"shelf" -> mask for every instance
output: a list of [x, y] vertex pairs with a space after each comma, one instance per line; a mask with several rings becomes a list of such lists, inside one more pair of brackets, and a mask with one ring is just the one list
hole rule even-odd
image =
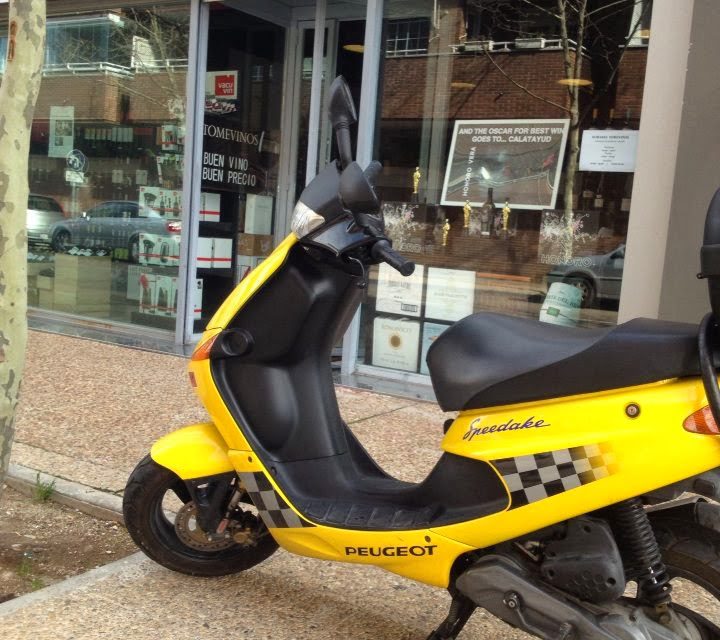
[[212, 277], [233, 278], [233, 268], [224, 269], [204, 268], [197, 268], [196, 273], [198, 277]]
[[174, 331], [177, 323], [177, 317], [166, 316], [153, 314], [143, 313], [134, 310], [131, 314], [131, 323], [136, 324], [143, 325], [155, 328]]
[[225, 235], [232, 238], [236, 232], [234, 223], [221, 222], [201, 221], [199, 223], [199, 228], [200, 236], [206, 236]]

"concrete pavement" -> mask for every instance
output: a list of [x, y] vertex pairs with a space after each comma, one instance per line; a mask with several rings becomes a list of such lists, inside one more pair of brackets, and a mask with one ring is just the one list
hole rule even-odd
[[[259, 639], [326, 639], [423, 640], [446, 615], [449, 599], [446, 593], [370, 567], [335, 564], [298, 557], [280, 550], [265, 563], [242, 574], [218, 579], [193, 578], [168, 571], [139, 554], [0, 605], [0, 629], [8, 640], [135, 638], [203, 640], [223, 636]], [[14, 476], [33, 479], [37, 470], [59, 478], [58, 488], [92, 502], [99, 500], [109, 509], [116, 505], [130, 471], [158, 437], [186, 424], [207, 419], [187, 382], [185, 358], [136, 350], [53, 334], [31, 332], [12, 463]], [[342, 413], [363, 444], [386, 470], [404, 480], [422, 480], [438, 457], [443, 422], [448, 416], [431, 404], [339, 387], [337, 391]], [[461, 637], [492, 639], [527, 638], [491, 617], [478, 611]]]

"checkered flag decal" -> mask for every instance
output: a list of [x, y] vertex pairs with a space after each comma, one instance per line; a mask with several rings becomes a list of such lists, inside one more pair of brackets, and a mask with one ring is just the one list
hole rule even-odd
[[599, 444], [578, 447], [497, 460], [492, 462], [502, 476], [511, 494], [511, 509], [544, 499], [607, 477], [614, 472], [614, 455], [610, 452], [604, 451]]
[[289, 507], [280, 494], [277, 493], [263, 472], [259, 472], [253, 473], [239, 473], [241, 481], [251, 500], [258, 510], [260, 516], [268, 528], [288, 528], [313, 527], [314, 525], [299, 518], [295, 512]]

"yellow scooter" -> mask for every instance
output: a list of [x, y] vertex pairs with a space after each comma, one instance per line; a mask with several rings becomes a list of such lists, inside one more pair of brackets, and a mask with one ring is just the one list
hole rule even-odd
[[132, 538], [149, 557], [172, 570], [211, 577], [242, 571], [268, 558], [278, 548], [320, 559], [374, 565], [427, 584], [448, 589], [454, 599], [448, 615], [428, 640], [453, 640], [477, 606], [536, 637], [557, 640], [720, 640], [720, 628], [697, 612], [672, 600], [672, 579], [682, 577], [708, 592], [712, 603], [720, 597], [720, 481], [720, 399], [713, 360], [714, 318], [720, 315], [720, 194], [711, 202], [702, 256], [703, 274], [709, 278], [713, 310], [700, 327], [640, 318], [610, 329], [574, 329], [488, 313], [469, 315], [446, 330], [429, 349], [427, 362], [440, 408], [459, 413], [446, 423], [441, 456], [425, 481], [414, 484], [397, 480], [378, 467], [340, 417], [331, 374], [330, 353], [359, 306], [370, 266], [383, 261], [408, 276], [415, 266], [391, 248], [373, 186], [380, 165], [374, 162], [364, 171], [352, 160], [350, 129], [357, 117], [346, 84], [338, 77], [329, 91], [329, 108], [340, 155], [306, 187], [295, 209], [291, 235], [233, 291], [209, 324], [190, 361], [189, 377], [213, 422], [185, 427], [160, 439], [130, 477], [124, 496], [125, 521]]

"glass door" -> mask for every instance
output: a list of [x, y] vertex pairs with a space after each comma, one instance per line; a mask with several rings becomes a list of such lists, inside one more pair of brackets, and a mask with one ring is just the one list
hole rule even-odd
[[299, 90], [297, 96], [297, 109], [299, 116], [297, 131], [298, 141], [298, 158], [295, 176], [295, 195], [297, 199], [308, 181], [336, 155], [331, 127], [324, 109], [326, 88], [335, 76], [343, 74], [350, 87], [355, 103], [359, 106], [364, 48], [365, 19], [326, 19], [323, 49], [321, 85], [317, 99], [320, 105], [316, 122], [311, 123], [311, 115], [314, 41], [315, 37], [315, 24], [312, 20], [298, 23], [299, 32], [297, 58], [297, 68], [302, 70]]
[[280, 159], [286, 31], [285, 27], [238, 10], [228, 3], [214, 1], [209, 7], [209, 24], [201, 157], [201, 188], [196, 265], [194, 309], [194, 332], [202, 331], [208, 320], [237, 283], [272, 251], [280, 190]]

